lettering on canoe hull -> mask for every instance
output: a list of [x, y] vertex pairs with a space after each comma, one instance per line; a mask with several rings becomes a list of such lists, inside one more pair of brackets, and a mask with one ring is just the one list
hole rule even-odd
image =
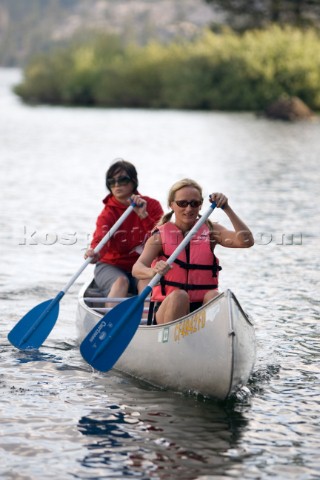
[[174, 329], [174, 340], [179, 341], [191, 334], [197, 333], [197, 332], [205, 327], [206, 323], [206, 310], [202, 310], [196, 313], [192, 316], [180, 322], [176, 325]]
[[[220, 311], [220, 306], [218, 305], [208, 310], [202, 310], [196, 313], [190, 317], [178, 323], [174, 326], [166, 326], [159, 331], [158, 336], [158, 343], [164, 343], [169, 342], [170, 337], [169, 332], [173, 329], [173, 341], [179, 341], [191, 334], [196, 333], [204, 328], [205, 328], [207, 321], [212, 322], [215, 320]], [[209, 318], [207, 318], [207, 311], [209, 311]]]

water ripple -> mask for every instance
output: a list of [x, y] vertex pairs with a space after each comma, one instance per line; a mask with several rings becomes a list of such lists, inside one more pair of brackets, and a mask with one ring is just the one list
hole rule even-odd
[[[20, 73], [8, 75], [1, 69], [0, 87], [7, 101], [0, 119], [1, 134], [0, 153], [4, 174], [1, 178], [2, 212], [0, 235], [5, 254], [0, 280], [2, 327], [0, 341], [0, 450], [1, 454], [0, 477], [6, 480], [81, 479], [120, 479], [131, 477], [141, 480], [184, 480], [239, 479], [319, 480], [319, 470], [319, 305], [320, 263], [318, 249], [320, 214], [316, 201], [319, 181], [319, 125], [304, 123], [290, 124], [257, 119], [254, 115], [218, 112], [195, 112], [98, 109], [33, 108], [17, 103], [7, 87]], [[220, 403], [198, 395], [182, 395], [157, 388], [114, 371], [103, 374], [95, 372], [81, 357], [76, 339], [75, 314], [79, 287], [93, 273], [90, 265], [60, 303], [59, 320], [39, 351], [19, 352], [8, 343], [7, 334], [22, 316], [43, 300], [54, 298], [82, 264], [84, 252], [105, 192], [103, 178], [109, 162], [120, 154], [133, 161], [138, 167], [141, 192], [156, 197], [166, 206], [166, 193], [173, 180], [187, 175], [203, 184], [205, 197], [214, 190], [226, 192], [234, 209], [251, 225], [256, 242], [252, 249], [238, 251], [216, 247], [222, 266], [221, 289], [230, 288], [253, 319], [257, 338], [257, 362], [247, 385], [225, 402]], [[226, 225], [225, 213], [215, 210], [212, 219]], [[61, 239], [72, 232], [76, 241], [73, 245], [65, 245]], [[155, 171], [157, 178], [156, 192], [154, 185]], [[150, 362], [158, 361], [150, 354]]]

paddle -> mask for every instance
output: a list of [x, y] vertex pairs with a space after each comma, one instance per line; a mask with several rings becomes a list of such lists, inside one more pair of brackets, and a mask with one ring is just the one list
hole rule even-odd
[[[93, 257], [88, 257], [79, 270], [73, 276], [63, 289], [59, 292], [55, 298], [41, 303], [28, 312], [15, 326], [8, 334], [9, 341], [16, 347], [20, 349], [35, 349], [40, 347], [51, 331], [54, 326], [59, 314], [59, 303], [61, 299], [78, 277], [91, 261]], [[98, 253], [114, 234], [127, 217], [128, 217], [136, 205], [132, 203], [119, 218], [94, 249], [94, 253]]]
[[[94, 368], [100, 371], [105, 372], [111, 369], [128, 345], [136, 331], [140, 323], [145, 300], [155, 285], [159, 282], [161, 275], [156, 274], [142, 292], [137, 296], [128, 299], [122, 302], [105, 315], [89, 333], [82, 342], [80, 346], [80, 351], [84, 359]], [[172, 264], [194, 235], [207, 219], [217, 205], [214, 201], [202, 217], [201, 217], [168, 259], [167, 264]]]

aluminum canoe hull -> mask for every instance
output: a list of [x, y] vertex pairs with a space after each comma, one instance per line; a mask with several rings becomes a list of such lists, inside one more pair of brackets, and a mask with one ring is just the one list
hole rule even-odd
[[[181, 392], [191, 392], [221, 400], [225, 399], [247, 383], [254, 366], [256, 351], [256, 343], [254, 327], [252, 322], [243, 310], [235, 295], [230, 290], [226, 290], [207, 304], [194, 312], [169, 324], [152, 326], [140, 325], [131, 342], [116, 363], [114, 368], [159, 387]], [[88, 285], [84, 285], [79, 294], [77, 313], [77, 329], [80, 342], [92, 330], [103, 315], [92, 308], [83, 300]]]

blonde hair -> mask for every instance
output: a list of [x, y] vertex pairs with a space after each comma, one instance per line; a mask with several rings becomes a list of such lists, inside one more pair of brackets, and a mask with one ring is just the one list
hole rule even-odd
[[[185, 187], [190, 187], [195, 188], [199, 192], [201, 199], [201, 201], [203, 201], [203, 197], [202, 190], [201, 186], [196, 182], [193, 180], [188, 178], [184, 178], [184, 179], [178, 181], [172, 185], [169, 191], [167, 200], [167, 204], [170, 209], [171, 202], [172, 203], [175, 199], [175, 195], [177, 191]], [[171, 211], [163, 215], [161, 219], [159, 221], [158, 225], [162, 225], [168, 222], [171, 218], [173, 214], [173, 213], [172, 209]]]

